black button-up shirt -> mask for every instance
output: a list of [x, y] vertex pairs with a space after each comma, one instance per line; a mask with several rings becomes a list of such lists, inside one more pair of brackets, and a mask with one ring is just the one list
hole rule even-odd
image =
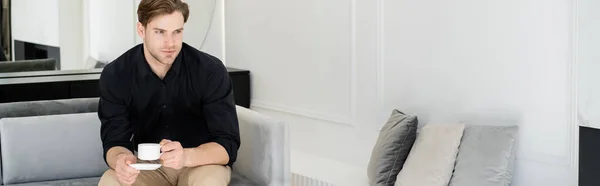
[[197, 147], [202, 144], [210, 142], [215, 142], [223, 146], [228, 153], [230, 166], [235, 162], [240, 144], [239, 129], [233, 96], [232, 85], [227, 69], [219, 59], [183, 43], [181, 51], [176, 58], [170, 69], [162, 80], [153, 73], [144, 56], [142, 43], [131, 49], [109, 64], [104, 67], [99, 81], [100, 97], [98, 109], [98, 115], [101, 121], [101, 139], [103, 144], [105, 161], [107, 152], [111, 147], [122, 146], [132, 151], [137, 150], [138, 143], [158, 143], [163, 139], [167, 139], [180, 142], [184, 148]]

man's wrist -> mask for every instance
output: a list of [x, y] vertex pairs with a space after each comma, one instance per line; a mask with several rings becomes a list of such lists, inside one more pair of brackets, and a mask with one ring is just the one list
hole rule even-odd
[[129, 150], [123, 147], [117, 146], [111, 148], [107, 151], [106, 160], [110, 168], [114, 169], [115, 167], [116, 169], [116, 164], [119, 159], [122, 156], [127, 156], [128, 154], [132, 154]]
[[196, 148], [184, 148], [183, 151], [183, 166], [186, 167], [194, 167], [196, 166], [196, 162], [195, 160], [198, 153], [196, 152], [200, 149]]

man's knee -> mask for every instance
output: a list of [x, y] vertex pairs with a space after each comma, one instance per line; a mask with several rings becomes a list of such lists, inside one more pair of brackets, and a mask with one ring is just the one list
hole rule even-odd
[[181, 176], [179, 181], [178, 186], [226, 186], [229, 184], [231, 175], [231, 170], [229, 167], [218, 165], [207, 165], [193, 168], [188, 168]]
[[100, 186], [117, 186], [121, 185], [119, 181], [115, 171], [111, 169], [105, 171], [100, 180], [98, 184]]

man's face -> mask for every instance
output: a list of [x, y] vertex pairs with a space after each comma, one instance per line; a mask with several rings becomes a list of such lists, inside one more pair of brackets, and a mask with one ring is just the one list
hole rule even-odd
[[184, 18], [181, 12], [175, 11], [174, 13], [157, 16], [150, 20], [145, 28], [141, 23], [138, 23], [138, 33], [143, 40], [145, 46], [152, 58], [165, 65], [171, 65], [179, 53], [182, 47], [182, 43], [184, 22]]

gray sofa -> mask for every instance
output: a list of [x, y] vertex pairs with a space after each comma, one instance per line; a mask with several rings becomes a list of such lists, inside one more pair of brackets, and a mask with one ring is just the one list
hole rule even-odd
[[[82, 98], [75, 99], [6, 103], [0, 104], [0, 132], [1, 170], [0, 177], [3, 185], [34, 186], [72, 186], [97, 185], [100, 177], [107, 168], [102, 158], [102, 148], [99, 135], [100, 123], [96, 114], [98, 98]], [[282, 186], [289, 185], [291, 178], [289, 152], [289, 134], [288, 127], [283, 123], [243, 107], [237, 107], [242, 142], [237, 161], [234, 165], [231, 186], [254, 185]]]
[[57, 62], [55, 59], [49, 58], [51, 59], [38, 59], [26, 60], [10, 61], [0, 62], [0, 72], [4, 73], [13, 72], [39, 71], [50, 70], [56, 70], [57, 68]]

